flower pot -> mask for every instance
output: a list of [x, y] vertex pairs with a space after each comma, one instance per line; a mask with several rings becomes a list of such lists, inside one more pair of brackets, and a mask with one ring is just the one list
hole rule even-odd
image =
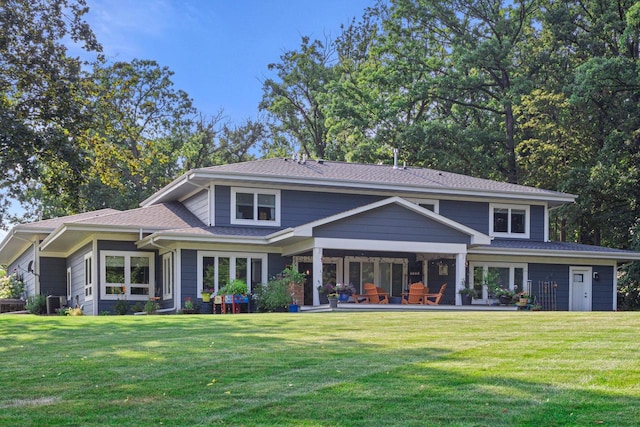
[[289, 304], [289, 312], [294, 313], [299, 312], [299, 305], [297, 304]]
[[210, 300], [211, 294], [208, 292], [202, 292], [201, 295], [203, 302], [208, 303], [206, 302], [210, 302]]
[[339, 294], [339, 301], [342, 302], [348, 302], [350, 297], [350, 295], [346, 293], [343, 293]]
[[461, 297], [461, 304], [464, 305], [471, 305], [472, 303], [472, 296], [467, 294], [462, 294]]
[[330, 307], [331, 308], [337, 308], [338, 300], [337, 298], [330, 298], [328, 299]]
[[502, 295], [499, 297], [499, 300], [500, 304], [504, 305], [508, 305], [512, 303], [512, 296]]

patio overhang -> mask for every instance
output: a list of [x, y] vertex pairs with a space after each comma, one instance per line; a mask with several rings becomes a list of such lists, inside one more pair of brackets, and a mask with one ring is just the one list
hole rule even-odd
[[463, 244], [449, 243], [418, 242], [363, 239], [316, 238], [309, 238], [283, 247], [283, 256], [291, 256], [311, 252], [314, 248], [359, 251], [401, 252], [410, 253], [445, 253], [454, 254], [467, 253], [467, 245]]

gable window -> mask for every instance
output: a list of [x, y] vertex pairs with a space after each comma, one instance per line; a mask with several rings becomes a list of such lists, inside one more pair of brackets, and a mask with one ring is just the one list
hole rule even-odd
[[231, 195], [231, 224], [280, 226], [280, 192], [277, 190], [238, 188], [232, 188]]
[[439, 213], [439, 200], [431, 199], [426, 199], [412, 198], [407, 200], [435, 213]]
[[498, 237], [529, 238], [529, 223], [530, 219], [529, 210], [529, 206], [519, 205], [490, 204], [490, 210], [491, 214], [490, 223], [490, 235]]
[[153, 253], [137, 252], [103, 251], [101, 254], [101, 290], [104, 299], [110, 299], [115, 300], [121, 295], [128, 299], [135, 300], [145, 300], [153, 295], [153, 285], [155, 280], [154, 273], [154, 257]]
[[[93, 269], [92, 254], [90, 253], [84, 256], [84, 283], [85, 301], [93, 300], [93, 283], [92, 279], [93, 275]], [[70, 288], [68, 294], [71, 295]]]

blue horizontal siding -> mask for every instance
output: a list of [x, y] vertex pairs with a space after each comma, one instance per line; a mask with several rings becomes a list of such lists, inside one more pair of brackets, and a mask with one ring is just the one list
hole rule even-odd
[[489, 234], [489, 203], [483, 202], [451, 201], [453, 200], [441, 200], [439, 204], [439, 211], [440, 215], [485, 234]]
[[314, 237], [358, 239], [368, 239], [398, 241], [452, 243], [469, 244], [469, 236], [400, 206], [391, 204], [318, 227], [314, 232]]
[[281, 194], [282, 214], [281, 221], [282, 227], [293, 227], [321, 219], [349, 210], [376, 202], [384, 198], [379, 196], [337, 193], [330, 193], [318, 192], [285, 190]]
[[592, 281], [592, 309], [595, 311], [611, 311], [613, 308], [613, 280], [614, 274], [612, 266], [592, 266], [593, 272], [598, 272], [600, 279]]

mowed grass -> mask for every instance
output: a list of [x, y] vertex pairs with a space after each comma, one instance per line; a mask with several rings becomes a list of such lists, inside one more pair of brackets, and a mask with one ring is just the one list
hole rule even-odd
[[190, 316], [62, 317], [0, 316], [0, 425], [22, 426], [147, 425], [181, 426], [212, 425], [438, 425], [479, 426], [520, 425], [637, 425], [640, 421], [640, 313], [549, 313], [543, 312], [481, 313], [461, 312], [335, 313], [297, 313]]

